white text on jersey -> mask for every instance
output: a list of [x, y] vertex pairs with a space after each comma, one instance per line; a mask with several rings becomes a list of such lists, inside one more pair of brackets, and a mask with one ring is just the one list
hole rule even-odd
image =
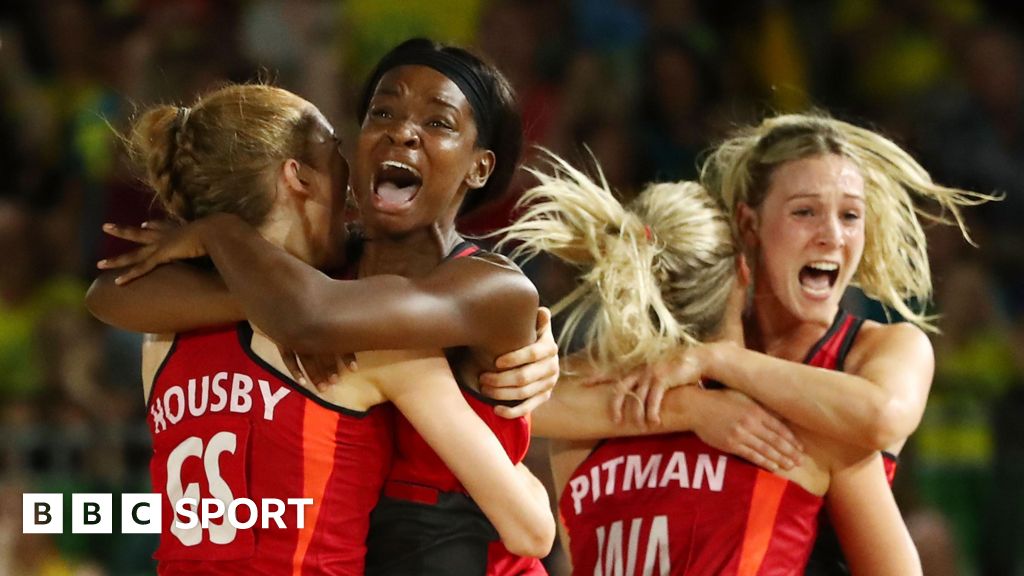
[[[186, 387], [176, 385], [168, 387], [161, 397], [155, 398], [150, 409], [153, 420], [154, 433], [158, 433], [181, 420], [187, 411], [192, 417], [198, 417], [207, 412], [220, 412], [247, 413], [253, 409], [252, 393], [257, 382], [263, 405], [263, 419], [273, 420], [275, 406], [291, 391], [283, 386], [272, 392], [269, 380], [257, 379], [255, 384], [251, 376], [241, 373], [222, 372], [204, 376], [199, 380], [190, 378]], [[211, 403], [211, 393], [214, 398]]]
[[[662, 468], [663, 454], [643, 455], [631, 454], [614, 458], [593, 466], [587, 471], [582, 471], [570, 480], [569, 484], [575, 512], [581, 514], [583, 501], [589, 496], [589, 502], [597, 502], [600, 497], [612, 495], [619, 491], [626, 492], [636, 489], [652, 489], [669, 487], [671, 483], [680, 488], [700, 490], [704, 488], [717, 493], [722, 490], [726, 472], [727, 458], [721, 454], [714, 463], [710, 454], [697, 454], [695, 463], [688, 462], [684, 451], [673, 451], [667, 462]], [[617, 474], [620, 466], [624, 467], [621, 475]]]
[[630, 521], [628, 535], [628, 547], [624, 550], [623, 532], [624, 520], [615, 521], [609, 527], [601, 526], [596, 529], [597, 549], [597, 557], [595, 563], [594, 576], [666, 576], [672, 575], [669, 551], [669, 541], [668, 518], [664, 514], [653, 518], [647, 532], [647, 540], [643, 557], [639, 556], [640, 549], [639, 542], [643, 526], [643, 518], [635, 518]]

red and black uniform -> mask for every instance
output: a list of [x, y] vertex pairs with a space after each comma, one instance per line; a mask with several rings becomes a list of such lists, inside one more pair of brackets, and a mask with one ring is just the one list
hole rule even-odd
[[[514, 556], [504, 548], [495, 529], [450, 470], [403, 416], [397, 412], [396, 417], [394, 461], [381, 499], [372, 515], [367, 561], [367, 575], [410, 576], [449, 575], [470, 576], [547, 574], [539, 560]], [[514, 464], [521, 462], [529, 447], [530, 427], [529, 418], [504, 419], [494, 413], [496, 402], [481, 395], [461, 381], [456, 368], [465, 349], [453, 349], [446, 352], [465, 400], [493, 432]], [[479, 247], [464, 241], [453, 250], [448, 259], [470, 256], [480, 252]]]
[[691, 433], [676, 433], [644, 437], [616, 438], [602, 441], [575, 470], [559, 499], [560, 515], [568, 534], [574, 574], [585, 575], [636, 574], [715, 576], [789, 575], [800, 572], [805, 564], [817, 529], [817, 516], [824, 500], [796, 484], [710, 446]]
[[[810, 350], [803, 362], [807, 365], [839, 371], [844, 371], [845, 360], [863, 324], [864, 320], [848, 313], [841, 309], [826, 333]], [[819, 521], [819, 533], [806, 570], [808, 576], [847, 575], [850, 573], [836, 535], [826, 512], [822, 511]], [[895, 455], [883, 451], [882, 456], [887, 477], [891, 487], [898, 462]]]
[[[156, 556], [159, 575], [194, 574], [233, 575], [362, 575], [369, 514], [377, 500], [391, 461], [393, 410], [388, 404], [359, 413], [323, 401], [259, 358], [251, 349], [252, 327], [244, 322], [237, 325], [178, 334], [154, 381], [148, 405], [148, 422], [153, 441], [151, 472], [154, 490], [162, 495], [162, 531]], [[175, 504], [180, 498], [219, 499], [226, 506], [239, 499], [252, 499], [258, 514], [253, 528], [233, 528], [222, 518], [188, 529], [175, 526]], [[278, 507], [271, 498], [285, 504], [280, 523], [264, 514], [263, 506], [273, 513]], [[235, 516], [239, 522], [250, 522], [252, 508], [238, 505]], [[287, 499], [312, 498], [312, 504], [299, 507]], [[187, 522], [189, 518], [179, 514], [178, 521]]]

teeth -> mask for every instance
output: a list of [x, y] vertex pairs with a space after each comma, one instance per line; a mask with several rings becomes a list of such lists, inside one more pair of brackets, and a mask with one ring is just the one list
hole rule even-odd
[[837, 263], [831, 262], [813, 262], [806, 265], [810, 268], [817, 270], [826, 272], [830, 272], [838, 270], [839, 266]]
[[418, 177], [420, 177], [420, 172], [411, 166], [401, 162], [389, 160], [382, 162], [381, 166], [386, 168], [389, 167], [404, 169], [412, 173]]

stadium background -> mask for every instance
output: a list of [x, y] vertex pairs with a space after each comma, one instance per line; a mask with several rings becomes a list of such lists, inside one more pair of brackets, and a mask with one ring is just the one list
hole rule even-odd
[[[226, 80], [267, 79], [313, 100], [352, 143], [354, 95], [376, 57], [407, 36], [420, 35], [476, 46], [500, 65], [520, 91], [529, 139], [579, 160], [583, 142], [592, 149], [612, 184], [627, 198], [645, 180], [693, 178], [696, 158], [727, 129], [765, 113], [817, 107], [880, 130], [913, 151], [939, 181], [986, 191], [1006, 191], [1006, 201], [969, 214], [980, 249], [970, 248], [948, 230], [929, 230], [936, 287], [934, 310], [942, 315], [943, 334], [934, 338], [938, 369], [925, 419], [907, 447], [896, 490], [909, 523], [920, 540], [927, 574], [1024, 575], [1024, 250], [1020, 228], [1024, 204], [1024, 75], [1020, 20], [1011, 3], [974, 0], [776, 0], [715, 2], [695, 0], [363, 0], [329, 1], [7, 0], [0, 9], [0, 351], [0, 575], [151, 574], [152, 536], [21, 535], [21, 493], [146, 491], [148, 446], [139, 385], [139, 336], [104, 327], [87, 315], [81, 303], [97, 259], [124, 249], [98, 232], [102, 221], [139, 222], [150, 204], [127, 169], [109, 125], [122, 128], [136, 107], [158, 102], [190, 102], [196, 94]], [[529, 269], [546, 298], [553, 298], [572, 281], [571, 275], [543, 260]], [[481, 230], [506, 221], [511, 200], [464, 223], [467, 230]], [[885, 313], [852, 294], [848, 303], [865, 314], [882, 319]], [[532, 463], [543, 465], [543, 443], [538, 442]]]

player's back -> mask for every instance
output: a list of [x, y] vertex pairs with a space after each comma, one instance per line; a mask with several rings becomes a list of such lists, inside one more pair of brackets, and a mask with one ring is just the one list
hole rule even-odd
[[793, 574], [803, 569], [813, 541], [822, 498], [791, 481], [710, 447], [690, 432], [654, 436], [611, 439], [600, 442], [569, 477], [560, 499], [560, 513], [567, 531], [575, 574], [637, 574], [740, 575]]
[[[155, 555], [161, 574], [362, 574], [369, 517], [390, 464], [393, 420], [389, 404], [358, 413], [329, 403], [292, 380], [253, 350], [254, 336], [249, 323], [177, 335], [154, 377], [148, 401], [148, 419], [154, 447], [151, 469], [154, 491], [162, 493], [163, 523], [160, 545]], [[173, 506], [180, 498], [219, 499], [230, 509], [235, 501], [235, 519], [244, 525], [255, 519], [252, 528], [234, 528], [222, 518], [188, 528], [175, 527], [175, 519], [188, 522], [186, 515], [176, 515]]]

